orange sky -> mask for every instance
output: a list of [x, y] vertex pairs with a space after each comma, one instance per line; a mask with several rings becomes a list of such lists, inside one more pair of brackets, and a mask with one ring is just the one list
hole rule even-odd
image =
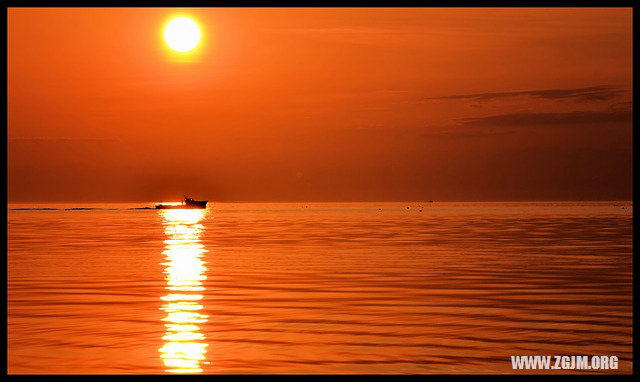
[[[214, 201], [525, 200], [631, 199], [632, 9], [285, 9], [153, 9], [64, 9], [8, 9], [8, 201], [145, 201], [179, 199], [184, 193]], [[182, 57], [166, 48], [161, 31], [168, 20], [177, 15], [187, 15], [199, 24], [203, 38], [196, 52]]]

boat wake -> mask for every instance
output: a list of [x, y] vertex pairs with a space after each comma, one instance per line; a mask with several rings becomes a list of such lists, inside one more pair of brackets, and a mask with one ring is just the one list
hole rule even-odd
[[64, 210], [68, 211], [81, 210], [154, 210], [155, 208], [149, 207], [145, 207], [123, 208], [104, 208], [82, 207], [75, 207], [73, 208], [12, 208], [8, 210], [15, 210], [13, 211], [22, 210], [57, 210], [59, 211]]

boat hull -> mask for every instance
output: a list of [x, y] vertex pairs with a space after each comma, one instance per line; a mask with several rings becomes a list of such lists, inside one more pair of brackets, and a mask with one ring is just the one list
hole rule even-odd
[[205, 209], [207, 205], [156, 205], [155, 208], [158, 209]]
[[154, 207], [157, 209], [205, 209], [208, 202], [207, 200], [200, 201], [189, 198], [186, 195], [181, 205], [172, 204], [168, 205], [158, 204]]

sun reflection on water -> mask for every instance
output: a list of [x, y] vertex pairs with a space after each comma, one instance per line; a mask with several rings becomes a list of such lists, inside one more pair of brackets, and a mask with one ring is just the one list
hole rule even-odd
[[160, 212], [168, 239], [164, 241], [167, 249], [162, 253], [166, 256], [166, 262], [162, 263], [165, 267], [165, 278], [167, 285], [168, 294], [160, 298], [164, 303], [160, 309], [166, 312], [167, 316], [163, 319], [166, 331], [163, 337], [164, 344], [159, 350], [167, 372], [176, 373], [199, 373], [203, 371], [201, 364], [206, 359], [207, 345], [198, 325], [207, 322], [208, 316], [200, 313], [204, 306], [198, 302], [203, 299], [202, 293], [205, 289], [202, 282], [206, 279], [206, 268], [202, 256], [207, 251], [200, 242], [200, 236], [204, 228], [200, 222], [206, 214], [206, 210], [194, 209], [168, 209]]

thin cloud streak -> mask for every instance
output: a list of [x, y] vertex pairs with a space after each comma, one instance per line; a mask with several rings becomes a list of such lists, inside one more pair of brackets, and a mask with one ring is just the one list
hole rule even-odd
[[531, 90], [525, 91], [496, 92], [476, 93], [472, 94], [454, 95], [424, 98], [428, 100], [449, 99], [470, 99], [478, 101], [484, 101], [510, 97], [524, 96], [555, 100], [560, 99], [574, 99], [582, 101], [591, 101], [608, 100], [617, 97], [626, 91], [610, 86], [603, 85], [580, 88], [558, 89]]
[[513, 113], [462, 119], [462, 125], [471, 126], [502, 126], [517, 127], [540, 126], [581, 125], [585, 125], [621, 123], [630, 124], [632, 119], [632, 113], [628, 110], [620, 110], [618, 111], [605, 112], [593, 111], [576, 111], [561, 113]]

